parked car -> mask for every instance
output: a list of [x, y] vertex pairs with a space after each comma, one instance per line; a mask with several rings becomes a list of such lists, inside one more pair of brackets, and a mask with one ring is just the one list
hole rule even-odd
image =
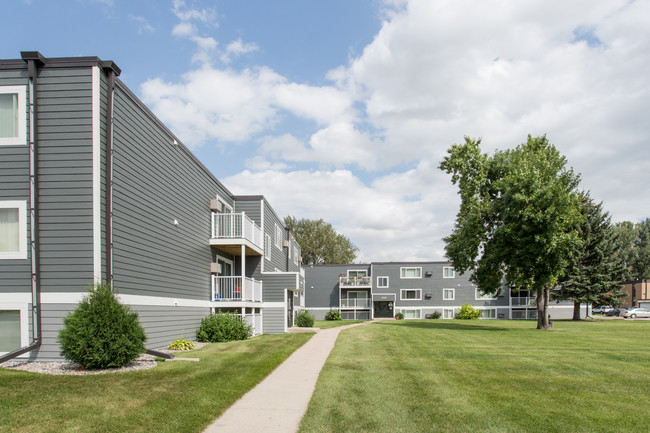
[[614, 309], [610, 306], [600, 306], [592, 309], [592, 313], [595, 314], [604, 314]]
[[640, 308], [639, 307], [635, 308], [630, 308], [620, 314], [625, 318], [631, 318], [633, 319], [639, 317], [645, 317], [650, 318], [650, 310], [644, 308]]
[[631, 307], [621, 307], [619, 308], [615, 308], [605, 313], [606, 316], [614, 316], [619, 317], [622, 313], [630, 308]]

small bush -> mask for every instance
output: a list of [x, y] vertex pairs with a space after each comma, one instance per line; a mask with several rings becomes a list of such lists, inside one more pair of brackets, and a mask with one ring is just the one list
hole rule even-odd
[[342, 318], [340, 312], [335, 310], [330, 310], [325, 316], [325, 320], [333, 320], [331, 321], [338, 320], [342, 320]]
[[313, 327], [314, 325], [314, 317], [307, 310], [303, 310], [296, 316], [295, 321], [295, 326], [300, 327]]
[[200, 326], [196, 333], [196, 339], [200, 342], [224, 342], [240, 340], [244, 340], [252, 335], [252, 327], [243, 320], [239, 318], [236, 314], [219, 311], [217, 314], [211, 314], [203, 318]]
[[404, 317], [403, 313], [400, 312], [395, 315], [395, 319], [398, 320], [403, 320], [404, 318]]
[[441, 316], [441, 312], [437, 311], [435, 311], [430, 315], [430, 319], [439, 319]]
[[87, 369], [96, 369], [117, 368], [125, 366], [131, 362], [139, 355], [145, 351], [144, 343], [146, 339], [146, 335], [138, 320], [138, 315], [127, 306], [120, 304], [109, 283], [103, 282], [89, 288], [89, 294], [82, 299], [76, 309], [64, 318], [64, 327], [59, 331], [57, 341], [61, 348], [60, 354], [66, 359], [76, 363]]
[[179, 339], [172, 342], [168, 345], [168, 349], [171, 350], [179, 350], [183, 351], [187, 350], [191, 350], [195, 349], [195, 343], [192, 341], [183, 339]]
[[460, 319], [469, 320], [478, 319], [480, 315], [480, 310], [475, 309], [469, 304], [462, 304], [460, 311], [456, 314], [455, 318]]

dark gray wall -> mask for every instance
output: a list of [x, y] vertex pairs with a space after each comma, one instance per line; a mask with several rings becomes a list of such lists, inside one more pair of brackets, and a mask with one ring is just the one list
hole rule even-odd
[[322, 265], [306, 266], [303, 268], [305, 272], [305, 308], [339, 308], [339, 276], [342, 275], [346, 276], [348, 270], [365, 270], [369, 273], [369, 265], [362, 264], [360, 265]]

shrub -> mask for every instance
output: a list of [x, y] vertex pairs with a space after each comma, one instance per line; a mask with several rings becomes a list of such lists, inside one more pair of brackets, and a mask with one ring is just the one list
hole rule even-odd
[[296, 316], [295, 321], [295, 326], [300, 327], [313, 327], [314, 325], [314, 317], [307, 310], [303, 310]]
[[111, 287], [106, 281], [90, 287], [89, 292], [80, 302], [74, 311], [67, 315], [64, 319], [64, 327], [59, 331], [57, 341], [61, 348], [60, 354], [67, 360], [80, 364], [83, 368], [92, 369], [119, 368], [125, 366], [134, 360], [137, 356], [145, 351], [144, 343], [146, 339], [146, 335], [138, 320], [138, 315], [127, 306], [120, 304]]
[[325, 316], [325, 320], [342, 320], [342, 318], [340, 312], [335, 310], [330, 310]]
[[439, 319], [441, 316], [441, 312], [437, 311], [435, 311], [430, 315], [430, 319]]
[[200, 342], [224, 342], [240, 340], [244, 340], [252, 335], [252, 327], [247, 323], [235, 314], [226, 312], [219, 311], [218, 314], [211, 314], [203, 318], [200, 326], [196, 333], [196, 339]]
[[456, 314], [455, 318], [458, 319], [466, 319], [464, 320], [478, 319], [480, 315], [480, 310], [477, 310], [473, 308], [470, 304], [462, 304], [461, 307], [460, 311]]
[[168, 347], [169, 350], [183, 350], [181, 351], [195, 349], [195, 345], [193, 341], [182, 339], [177, 339], [169, 344]]
[[403, 320], [404, 318], [404, 317], [403, 313], [400, 312], [395, 315], [395, 319], [398, 320]]

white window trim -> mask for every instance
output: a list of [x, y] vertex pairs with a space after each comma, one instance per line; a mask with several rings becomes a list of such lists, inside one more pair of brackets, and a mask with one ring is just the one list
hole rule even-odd
[[479, 288], [475, 288], [475, 300], [496, 300], [497, 298], [498, 297], [493, 297], [493, 295], [480, 295], [480, 290]]
[[[455, 289], [453, 288], [443, 288], [443, 300], [455, 300]], [[447, 290], [451, 290], [452, 295], [451, 298], [449, 298], [445, 297], [445, 291], [449, 291]]]
[[297, 248], [294, 244], [292, 247], [293, 251], [293, 261], [296, 266], [298, 266], [299, 262], [298, 263], [299, 253]]
[[[416, 288], [418, 289], [400, 289], [400, 300], [407, 301], [413, 301], [422, 300], [422, 289]], [[414, 291], [419, 292], [419, 297], [413, 298], [405, 298], [404, 295], [406, 291]]]
[[275, 225], [275, 244], [277, 248], [281, 251], [282, 249], [282, 232], [280, 228], [276, 223]]
[[[452, 267], [443, 267], [443, 278], [455, 278], [455, 269]], [[451, 276], [445, 276], [445, 270], [448, 270], [446, 269], [451, 269], [453, 275]]]
[[[455, 309], [451, 308], [444, 308], [443, 311], [442, 318], [445, 319], [453, 319], [455, 315]], [[446, 317], [448, 312], [451, 312], [451, 317]]]
[[272, 252], [272, 240], [270, 235], [269, 234], [265, 234], [265, 259], [270, 261], [271, 260]]
[[18, 137], [4, 137], [0, 138], [0, 146], [7, 145], [7, 146], [14, 145], [27, 145], [26, 128], [26, 116], [27, 112], [26, 95], [26, 86], [0, 86], [0, 94], [18, 94]]
[[[422, 277], [422, 268], [420, 267], [400, 267], [400, 278], [403, 279], [421, 279]], [[415, 277], [405, 277], [403, 272], [407, 269], [418, 269], [419, 271], [419, 276]]]
[[[361, 272], [365, 274], [365, 277], [367, 277], [367, 270], [361, 269], [356, 269], [358, 270], [351, 269], [353, 270], [347, 270], [347, 276], [349, 279], [351, 271], [356, 273]], [[360, 278], [356, 275], [355, 273], [355, 277]]]
[[[421, 319], [422, 317], [422, 309], [420, 308], [400, 308], [400, 312], [404, 315], [404, 319], [407, 320], [414, 320]], [[417, 311], [418, 313], [418, 317], [412, 318], [407, 318], [405, 312], [406, 311]]]
[[[28, 304], [20, 302], [2, 302], [0, 305], [0, 310], [9, 311], [14, 311], [18, 310], [20, 319], [20, 347], [24, 347], [29, 344], [28, 311]], [[3, 355], [9, 352], [0, 352], [0, 355]]]
[[479, 316], [479, 319], [488, 320], [493, 320], [497, 319], [497, 309], [495, 308], [476, 308], [480, 311], [493, 311], [494, 317], [491, 317], [485, 318], [481, 316]]
[[27, 259], [27, 205], [25, 200], [11, 200], [9, 201], [0, 201], [0, 208], [18, 209], [19, 217], [19, 250], [14, 252], [0, 252], [0, 260], [6, 259], [7, 260], [18, 260]]
[[[377, 288], [388, 288], [389, 286], [389, 277], [387, 276], [378, 276], [377, 279]], [[386, 281], [386, 284], [384, 285], [380, 285], [380, 279], [384, 279], [385, 277]]]

